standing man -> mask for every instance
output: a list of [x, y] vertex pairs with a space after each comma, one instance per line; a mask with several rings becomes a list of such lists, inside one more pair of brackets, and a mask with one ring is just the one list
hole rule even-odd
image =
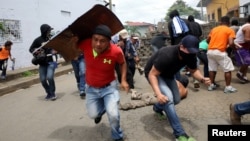
[[177, 141], [196, 141], [193, 138], [188, 136], [184, 130], [180, 122], [175, 109], [175, 104], [179, 103], [181, 99], [179, 90], [176, 82], [175, 75], [179, 70], [185, 66], [187, 66], [195, 79], [199, 80], [201, 83], [210, 84], [210, 79], [203, 77], [200, 71], [197, 67], [197, 63], [196, 54], [199, 50], [199, 40], [195, 37], [191, 35], [186, 35], [183, 39], [179, 45], [163, 48], [162, 48], [151, 57], [147, 63], [145, 67], [145, 76], [149, 82], [157, 98], [158, 103], [153, 106], [153, 110], [157, 113], [162, 113], [163, 110], [166, 114], [173, 130], [173, 133]]
[[171, 43], [171, 45], [175, 45], [179, 44], [183, 37], [184, 37], [189, 34], [189, 30], [187, 24], [184, 20], [179, 17], [179, 12], [176, 10], [174, 10], [170, 12], [169, 16], [171, 20], [168, 23], [168, 29], [170, 37]]
[[[201, 34], [202, 36], [202, 31], [201, 27], [199, 23], [195, 22], [194, 17], [191, 15], [188, 16], [188, 20], [187, 24], [189, 29], [189, 34], [194, 36], [198, 38], [200, 41]], [[194, 84], [194, 88], [198, 88], [200, 87], [199, 85], [199, 81], [194, 79], [193, 78]], [[199, 66], [199, 61], [197, 62], [198, 64]], [[187, 71], [186, 73], [188, 73]]]
[[[185, 21], [179, 17], [179, 12], [175, 9], [176, 10], [171, 11], [169, 15], [170, 19], [171, 19], [168, 23], [168, 29], [171, 42], [171, 45], [178, 45], [185, 36], [189, 34], [189, 30], [187, 25]], [[177, 80], [180, 80], [181, 75], [180, 72], [181, 71], [177, 71], [175, 76]], [[187, 75], [190, 75], [190, 72], [187, 71]]]
[[11, 50], [11, 46], [14, 44], [10, 41], [6, 41], [4, 45], [0, 48], [0, 70], [2, 70], [1, 77], [1, 79], [6, 79], [6, 74], [8, 63], [8, 62], [9, 57], [12, 62], [16, 60], [13, 57], [12, 59]]
[[115, 45], [111, 43], [111, 32], [110, 28], [105, 25], [98, 25], [94, 30], [91, 38], [80, 41], [78, 47], [83, 51], [85, 60], [86, 68], [86, 90], [85, 88], [86, 96], [86, 105], [89, 117], [94, 119], [95, 123], [98, 124], [101, 120], [104, 113], [107, 112], [107, 114], [111, 128], [112, 138], [116, 141], [123, 141], [123, 132], [120, 126], [119, 102], [120, 98], [119, 95], [119, 91], [117, 87], [118, 83], [115, 77], [115, 65], [119, 64], [121, 72], [121, 87], [128, 92], [129, 87], [126, 81], [126, 74], [127, 68], [125, 58], [121, 49]]
[[221, 24], [218, 26], [212, 29], [209, 34], [208, 40], [207, 40], [209, 44], [207, 53], [209, 69], [209, 76], [211, 80], [212, 84], [208, 87], [208, 91], [213, 91], [216, 87], [215, 82], [215, 78], [218, 67], [219, 66], [221, 66], [224, 72], [225, 81], [226, 85], [224, 91], [224, 93], [232, 93], [237, 92], [237, 89], [231, 86], [231, 77], [232, 79], [231, 73], [234, 69], [234, 67], [231, 59], [226, 52], [227, 48], [233, 46], [234, 44], [235, 33], [234, 30], [229, 27], [230, 21], [229, 17], [224, 15], [221, 19]]
[[199, 44], [199, 53], [198, 51], [197, 56], [199, 59], [204, 65], [203, 69], [204, 77], [209, 77], [208, 61], [207, 56], [207, 52], [208, 46], [207, 39], [203, 39]]
[[77, 87], [79, 91], [80, 95], [81, 98], [84, 99], [86, 95], [85, 92], [85, 65], [84, 58], [83, 54], [80, 54], [78, 57], [71, 61], [72, 66], [74, 71], [75, 78], [77, 83]]
[[242, 83], [246, 83], [249, 82], [249, 81], [247, 77], [248, 67], [250, 64], [250, 14], [247, 19], [247, 23], [242, 26], [238, 31], [236, 35], [236, 38], [234, 42], [237, 44], [236, 47], [237, 51], [236, 49], [235, 56], [237, 64], [238, 65], [240, 66], [238, 71], [236, 75]]
[[136, 63], [139, 62], [139, 58], [136, 50], [135, 49], [135, 48], [132, 43], [129, 37], [129, 35], [126, 29], [124, 29], [119, 32], [119, 41], [123, 41], [124, 43], [124, 47], [122, 49], [123, 52], [126, 60], [127, 68], [128, 73], [131, 73], [131, 75], [127, 75], [128, 78], [129, 76], [127, 83], [128, 81], [129, 86], [132, 92], [133, 90], [134, 92], [134, 78], [136, 67]]
[[199, 23], [195, 22], [194, 17], [191, 15], [189, 15], [188, 18], [188, 22], [187, 23], [189, 30], [189, 34], [190, 34], [198, 38], [199, 40], [202, 35], [202, 31], [201, 27]]
[[123, 50], [128, 67], [132, 74], [132, 78], [134, 77], [135, 71], [136, 70], [135, 66], [138, 61], [139, 63], [139, 58], [136, 50], [135, 47], [132, 42], [130, 38], [129, 37], [127, 30], [123, 29], [125, 30], [120, 31], [119, 34], [119, 39], [123, 41], [125, 46]]
[[52, 59], [56, 57], [56, 51], [50, 48], [45, 48], [41, 47], [44, 43], [48, 41], [51, 35], [50, 34], [52, 29], [48, 24], [44, 24], [40, 26], [41, 36], [37, 37], [33, 42], [29, 49], [30, 53], [31, 53], [34, 55], [44, 52], [46, 57], [41, 61], [35, 63], [39, 64], [39, 75], [40, 81], [45, 90], [46, 94], [47, 94], [45, 98], [47, 100], [56, 100], [55, 90], [56, 90], [54, 78], [54, 74], [57, 64], [56, 60]]

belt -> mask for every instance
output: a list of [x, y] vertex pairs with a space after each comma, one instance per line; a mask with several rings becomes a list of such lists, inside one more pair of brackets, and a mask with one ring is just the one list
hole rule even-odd
[[102, 89], [107, 87], [111, 85], [110, 84], [109, 82], [108, 84], [106, 84], [103, 86], [100, 87], [90, 86], [98, 89]]

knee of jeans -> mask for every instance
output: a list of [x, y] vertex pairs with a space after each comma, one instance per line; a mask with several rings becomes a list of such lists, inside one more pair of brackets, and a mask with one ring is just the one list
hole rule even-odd
[[44, 78], [40, 78], [40, 82], [43, 83], [47, 83], [46, 79]]
[[117, 110], [117, 112], [113, 111], [109, 113], [107, 111], [107, 114], [110, 120], [113, 121], [119, 120], [119, 114]]
[[88, 111], [88, 116], [92, 119], [94, 119], [99, 116], [98, 115], [97, 113], [89, 112]]

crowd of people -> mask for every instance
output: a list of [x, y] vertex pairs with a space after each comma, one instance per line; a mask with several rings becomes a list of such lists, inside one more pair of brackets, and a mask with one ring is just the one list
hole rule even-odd
[[[169, 16], [168, 29], [169, 33], [162, 32], [153, 37], [151, 42], [153, 54], [147, 62], [143, 70], [147, 81], [150, 85], [157, 99], [157, 103], [153, 105], [152, 109], [156, 113], [167, 117], [169, 123], [173, 130], [173, 134], [178, 141], [195, 141], [195, 139], [186, 133], [180, 121], [174, 106], [181, 102], [183, 92], [187, 96], [187, 84], [181, 88], [183, 78], [180, 71], [184, 68], [191, 74], [194, 80], [195, 88], [199, 88], [200, 83], [207, 85], [207, 91], [213, 91], [219, 86], [215, 81], [216, 75], [219, 67], [221, 67], [224, 73], [225, 83], [224, 93], [234, 93], [238, 90], [231, 85], [232, 73], [235, 69], [232, 61], [228, 54], [233, 52], [239, 69], [236, 75], [243, 84], [249, 82], [247, 75], [248, 67], [250, 64], [250, 15], [245, 24], [239, 27], [237, 21], [233, 20], [230, 28], [230, 18], [226, 16], [221, 17], [220, 25], [213, 28], [205, 38], [201, 38], [203, 33], [199, 24], [195, 22], [194, 18], [191, 14], [187, 20], [181, 19], [177, 10], [173, 10]], [[88, 116], [93, 119], [96, 124], [100, 123], [103, 115], [107, 113], [111, 129], [111, 135], [114, 140], [119, 141], [124, 140], [124, 135], [120, 125], [119, 103], [120, 99], [118, 85], [120, 85], [122, 90], [129, 92], [133, 92], [135, 88], [135, 82], [134, 78], [135, 72], [140, 60], [137, 50], [139, 46], [139, 37], [135, 35], [130, 35], [126, 29], [121, 30], [120, 32], [113, 36], [109, 27], [105, 25], [99, 25], [94, 29], [91, 38], [78, 41], [77, 48], [81, 50], [80, 55], [75, 57], [71, 62], [75, 75], [76, 82], [80, 97], [85, 99]], [[50, 39], [50, 33], [53, 28], [46, 24], [42, 24], [40, 28], [41, 35], [35, 39], [31, 45], [29, 50], [34, 56], [32, 63], [39, 66], [39, 75], [40, 81], [46, 93], [45, 100], [56, 100], [56, 88], [54, 78], [55, 69], [57, 68], [57, 51], [50, 48], [42, 48], [42, 45]], [[250, 113], [250, 100], [245, 102], [229, 105], [230, 113], [230, 118], [233, 124], [241, 124], [241, 119], [242, 115]], [[5, 80], [6, 74], [6, 65], [9, 58], [14, 61], [11, 55], [10, 49], [13, 43], [8, 40], [0, 50], [0, 68], [2, 71], [1, 78]], [[203, 73], [199, 68], [199, 60], [204, 64]], [[171, 43], [170, 47], [165, 44], [168, 39]], [[45, 54], [42, 58], [42, 54]]]

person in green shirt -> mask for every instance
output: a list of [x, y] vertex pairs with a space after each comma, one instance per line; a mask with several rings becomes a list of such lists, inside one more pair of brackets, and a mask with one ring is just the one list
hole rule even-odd
[[199, 44], [199, 50], [200, 50], [197, 54], [197, 56], [199, 59], [204, 65], [203, 71], [204, 73], [204, 77], [209, 77], [208, 64], [207, 54], [206, 54], [207, 52], [208, 44], [206, 39], [202, 40]]

